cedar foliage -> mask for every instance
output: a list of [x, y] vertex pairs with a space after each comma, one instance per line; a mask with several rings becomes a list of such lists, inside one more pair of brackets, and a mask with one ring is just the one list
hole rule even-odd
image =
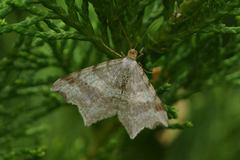
[[[129, 45], [120, 25], [117, 16], [120, 19], [133, 47], [153, 23], [159, 21], [143, 39], [137, 47], [138, 52], [143, 46], [145, 55], [138, 59], [146, 70], [150, 70], [154, 67], [162, 66], [162, 70], [154, 87], [163, 102], [168, 113], [169, 119], [178, 119], [177, 111], [172, 105], [179, 100], [187, 98], [195, 93], [206, 89], [210, 89], [222, 84], [238, 86], [240, 74], [238, 70], [240, 59], [240, 39], [238, 35], [240, 31], [240, 0], [190, 0], [186, 1], [162, 0], [84, 0], [80, 1], [70, 0], [61, 1], [51, 0], [0, 0], [0, 41], [1, 47], [0, 66], [0, 159], [43, 159], [49, 154], [48, 146], [44, 146], [40, 137], [50, 130], [47, 125], [43, 125], [38, 121], [52, 114], [64, 106], [72, 106], [65, 103], [59, 94], [51, 93], [49, 89], [55, 80], [67, 74], [117, 57], [102, 45], [100, 38], [109, 46], [117, 52], [127, 53]], [[83, 126], [81, 132], [91, 133], [77, 140], [79, 156], [75, 159], [122, 159], [121, 151], [127, 145], [126, 141], [127, 137], [125, 131], [115, 117], [93, 125], [91, 131]], [[145, 131], [135, 145], [143, 145], [147, 142], [142, 139], [147, 139], [150, 144], [156, 145], [152, 137], [154, 131]], [[168, 128], [181, 129], [192, 127], [191, 121], [186, 123], [169, 124]], [[228, 25], [226, 19], [230, 19], [233, 24]], [[68, 159], [65, 157], [58, 156], [58, 159]], [[151, 81], [154, 76], [148, 75]], [[163, 129], [160, 125], [156, 130]], [[61, 153], [61, 146], [57, 154]]]

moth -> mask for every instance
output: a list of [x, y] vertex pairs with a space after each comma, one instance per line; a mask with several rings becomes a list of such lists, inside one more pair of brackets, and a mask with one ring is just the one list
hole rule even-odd
[[[51, 91], [61, 93], [66, 102], [74, 104], [78, 106], [79, 111], [83, 117], [85, 126], [89, 126], [94, 123], [103, 119], [113, 116], [117, 114], [120, 121], [126, 129], [131, 139], [134, 139], [139, 132], [145, 128], [154, 129], [158, 124], [168, 127], [168, 117], [161, 101], [155, 91], [144, 71], [135, 60], [144, 54], [140, 50], [140, 54], [138, 57], [138, 53], [135, 49], [137, 45], [140, 41], [132, 48], [129, 40], [122, 26], [123, 30], [131, 47], [126, 57], [121, 51], [121, 55], [111, 49], [102, 42], [104, 46], [114, 53], [120, 56], [122, 58], [120, 59], [111, 60], [76, 72], [74, 72], [59, 79], [53, 84]], [[139, 39], [141, 40], [148, 31]]]

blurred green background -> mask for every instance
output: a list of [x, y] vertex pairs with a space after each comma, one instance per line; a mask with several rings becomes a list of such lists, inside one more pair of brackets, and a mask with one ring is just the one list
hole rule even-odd
[[[0, 67], [9, 73], [0, 73], [1, 90], [0, 91], [0, 117], [1, 128], [0, 141], [0, 159], [18, 159], [71, 160], [75, 159], [82, 160], [94, 159], [105, 160], [105, 159], [128, 160], [136, 159], [143, 160], [214, 160], [236, 160], [240, 159], [240, 87], [229, 84], [217, 84], [213, 87], [203, 87], [190, 96], [177, 101], [170, 105], [179, 110], [179, 120], [170, 120], [169, 123], [183, 123], [190, 120], [194, 127], [182, 130], [163, 129], [160, 127], [154, 130], [145, 129], [133, 140], [131, 141], [124, 128], [115, 116], [99, 122], [89, 127], [85, 127], [81, 116], [78, 111], [77, 106], [67, 104], [62, 100], [61, 96], [50, 93], [49, 89], [56, 78], [65, 75], [64, 71], [51, 64], [47, 67], [37, 68], [30, 71], [23, 72], [10, 66], [18, 64], [24, 68], [26, 58], [19, 59], [21, 60], [9, 62], [8, 68]], [[92, 43], [88, 42], [73, 40], [63, 40], [55, 42], [61, 50], [61, 44], [72, 44], [76, 42], [70, 66], [67, 71], [72, 72], [110, 59], [110, 57], [103, 54], [96, 49]], [[18, 33], [10, 32], [1, 35], [0, 40], [1, 55], [0, 53], [1, 64], [5, 63], [4, 57], [11, 55], [15, 56], [15, 49], [16, 41], [21, 40]], [[28, 79], [28, 75], [34, 75], [31, 79], [40, 79], [43, 83], [39, 88], [34, 89], [35, 86], [19, 87], [17, 93], [11, 92], [16, 80], [23, 78]], [[51, 44], [51, 40], [44, 40], [45, 44], [37, 46], [37, 42], [40, 38], [34, 37], [31, 41], [29, 50], [33, 49], [34, 54], [41, 53], [48, 55], [52, 52], [51, 48], [46, 43]], [[30, 14], [16, 7], [5, 19], [8, 24], [14, 24], [22, 21]], [[170, 54], [171, 50], [179, 53], [194, 41], [195, 37], [186, 37], [183, 42], [168, 48], [166, 52]], [[229, 39], [233, 38], [232, 34], [210, 35], [216, 39], [221, 36], [222, 50], [227, 50], [223, 47], [228, 45]], [[92, 5], [89, 6], [89, 16], [94, 29], [98, 28], [97, 16]], [[233, 17], [224, 17], [223, 22], [229, 25], [236, 23]], [[145, 11], [144, 18], [146, 19], [151, 11], [151, 3]], [[67, 10], [66, 3], [62, 0], [57, 3]], [[45, 11], [47, 10], [43, 5], [31, 4]], [[27, 48], [29, 37], [23, 40], [25, 45], [23, 50]], [[63, 48], [63, 54], [68, 53], [69, 47]], [[52, 20], [60, 26], [62, 24], [61, 20]], [[235, 66], [232, 72], [239, 71], [239, 66]], [[156, 26], [149, 32], [150, 36], [158, 26]], [[209, 47], [218, 48], [216, 43]], [[6, 1], [0, 1], [2, 5], [1, 9]], [[76, 1], [80, 6], [83, 1]], [[47, 96], [52, 98], [44, 101]], [[53, 97], [58, 100], [53, 103]], [[164, 21], [161, 16], [160, 23]], [[141, 1], [143, 2], [150, 3], [150, 1]], [[45, 60], [45, 57], [38, 56]], [[170, 74], [174, 73], [169, 69]], [[175, 2], [171, 0], [171, 5]], [[52, 79], [47, 79], [51, 75]], [[239, 47], [237, 43], [235, 48]], [[48, 107], [52, 105], [57, 107]], [[44, 28], [48, 28], [45, 24]], [[235, 43], [231, 44], [235, 47]], [[180, 48], [181, 44], [184, 48]], [[47, 84], [43, 81], [47, 80]]]

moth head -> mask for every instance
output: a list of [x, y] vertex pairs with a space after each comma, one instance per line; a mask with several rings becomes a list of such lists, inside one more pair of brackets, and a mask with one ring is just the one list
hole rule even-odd
[[136, 60], [136, 59], [138, 52], [134, 49], [130, 49], [128, 52], [127, 58], [131, 59], [132, 60]]

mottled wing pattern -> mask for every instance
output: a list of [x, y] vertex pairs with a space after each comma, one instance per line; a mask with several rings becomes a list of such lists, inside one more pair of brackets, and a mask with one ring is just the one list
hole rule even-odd
[[121, 67], [122, 59], [118, 59], [99, 64], [67, 75], [64, 77], [57, 80], [53, 85], [50, 91], [59, 92], [63, 95], [65, 101], [77, 105], [82, 116], [84, 120], [85, 126], [90, 126], [91, 124], [103, 119], [107, 118], [116, 114], [118, 108], [118, 104], [119, 98], [115, 95], [119, 95], [120, 91], [118, 88], [112, 88], [113, 84], [117, 83], [117, 76], [121, 71]]
[[159, 98], [144, 72], [140, 66], [136, 62], [135, 65], [131, 67], [132, 69], [126, 88], [126, 91], [122, 94], [122, 99], [124, 99], [128, 102], [126, 106], [122, 106], [124, 105], [119, 106], [118, 115], [119, 119], [125, 127], [130, 136], [132, 140], [140, 131], [146, 127], [152, 129], [153, 129], [160, 124], [167, 127], [168, 126], [167, 119], [167, 114]]

